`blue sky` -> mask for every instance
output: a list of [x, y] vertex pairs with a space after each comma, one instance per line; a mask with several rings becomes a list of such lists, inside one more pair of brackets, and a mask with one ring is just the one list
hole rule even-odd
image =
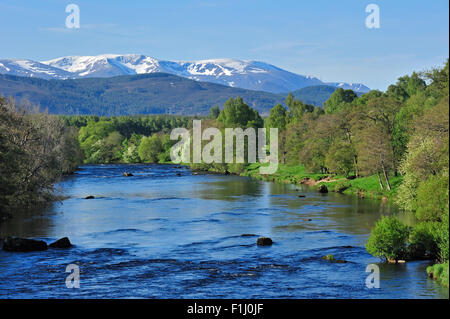
[[[380, 1], [340, 0], [289, 1], [279, 0], [209, 0], [121, 1], [41, 0], [37, 1], [9, 0], [0, 0], [0, 58], [26, 58], [36, 60], [44, 60], [67, 55], [93, 55], [107, 53], [138, 53], [169, 60], [194, 60], [212, 58], [232, 58], [263, 61], [296, 73], [315, 76], [325, 81], [361, 82], [373, 88], [383, 90], [399, 76], [441, 65], [449, 55], [449, 0], [415, 1], [392, 0]], [[65, 8], [70, 2], [80, 6], [81, 29], [67, 29], [65, 25], [66, 15]], [[380, 29], [368, 29], [365, 25], [366, 14], [365, 9], [370, 2], [380, 6], [381, 24]]]

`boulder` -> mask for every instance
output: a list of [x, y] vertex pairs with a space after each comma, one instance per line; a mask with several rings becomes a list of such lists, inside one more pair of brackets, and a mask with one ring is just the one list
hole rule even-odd
[[328, 193], [328, 189], [325, 185], [321, 184], [320, 186], [319, 184], [318, 191], [320, 193]]
[[50, 244], [49, 247], [54, 248], [69, 248], [73, 246], [70, 241], [68, 237], [64, 237]]
[[43, 251], [48, 249], [47, 245], [44, 241], [38, 240], [21, 238], [13, 237], [8, 237], [4, 239], [3, 244], [3, 250], [13, 252], [20, 252], [39, 251]]
[[133, 174], [129, 172], [125, 172], [124, 171], [123, 176], [129, 177], [133, 176]]
[[336, 258], [331, 254], [324, 256], [321, 258], [324, 259], [333, 263], [346, 263], [349, 261], [343, 260], [334, 259]]
[[94, 199], [96, 198], [92, 195], [88, 195], [90, 196], [85, 197], [85, 199]]
[[259, 237], [257, 240], [257, 245], [262, 246], [269, 246], [273, 244], [273, 242], [271, 238], [265, 237]]
[[307, 197], [304, 195], [297, 195], [297, 197], [302, 198]]

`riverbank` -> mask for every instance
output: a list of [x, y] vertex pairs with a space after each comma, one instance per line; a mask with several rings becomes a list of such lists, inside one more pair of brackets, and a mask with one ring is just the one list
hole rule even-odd
[[314, 187], [318, 187], [321, 185], [325, 185], [329, 191], [334, 192], [353, 195], [363, 198], [369, 198], [390, 201], [394, 201], [398, 188], [402, 181], [402, 177], [398, 176], [390, 176], [391, 190], [381, 189], [378, 181], [378, 177], [375, 175], [353, 179], [349, 179], [343, 176], [329, 174], [311, 173], [307, 172], [304, 166], [300, 165], [289, 166], [284, 164], [280, 164], [276, 173], [269, 175], [263, 175], [259, 173], [260, 163], [254, 163], [245, 167], [243, 172], [238, 175], [244, 176], [248, 176], [256, 179], [276, 182], [296, 184], [305, 184]]
[[427, 269], [427, 273], [429, 277], [435, 280], [442, 285], [448, 288], [449, 286], [449, 262], [441, 264], [436, 264], [428, 267]]

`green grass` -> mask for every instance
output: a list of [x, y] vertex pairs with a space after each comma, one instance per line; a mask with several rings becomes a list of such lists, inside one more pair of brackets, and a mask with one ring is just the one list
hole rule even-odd
[[[315, 180], [319, 180], [321, 178], [326, 176], [325, 174], [315, 173], [308, 173], [303, 165], [290, 166], [283, 164], [279, 164], [277, 172], [273, 174], [267, 175], [262, 176], [259, 172], [259, 168], [263, 164], [257, 163], [253, 163], [246, 166], [245, 171], [241, 175], [245, 176], [249, 176], [261, 179], [269, 180], [273, 180], [283, 182], [300, 183], [303, 178], [311, 178]], [[264, 163], [263, 166], [268, 166]]]
[[279, 164], [277, 172], [275, 174], [267, 175], [261, 175], [258, 168], [262, 165], [258, 163], [254, 163], [246, 166], [245, 171], [240, 175], [248, 176], [263, 180], [288, 183], [296, 184], [300, 184], [304, 178], [309, 178], [318, 181], [323, 178], [328, 176], [335, 181], [327, 182], [323, 182], [327, 187], [331, 191], [339, 192], [347, 194], [357, 195], [363, 197], [378, 199], [382, 199], [384, 197], [389, 200], [393, 199], [402, 181], [402, 176], [390, 176], [391, 192], [385, 188], [381, 190], [377, 175], [362, 177], [352, 180], [347, 180], [344, 176], [314, 173], [309, 173], [303, 165], [295, 165], [291, 166], [283, 164]]
[[400, 185], [402, 181], [402, 176], [390, 176], [389, 180], [391, 185], [391, 191], [387, 190], [387, 188], [381, 189], [379, 183], [377, 175], [371, 175], [373, 176], [362, 177], [352, 180], [347, 180], [344, 178], [339, 179], [338, 181], [334, 182], [327, 183], [328, 189], [333, 189], [339, 182], [344, 183], [350, 186], [342, 193], [350, 194], [354, 194], [363, 197], [375, 198], [379, 199], [385, 197], [388, 199], [393, 199], [395, 196]]
[[429, 277], [432, 278], [442, 285], [448, 287], [449, 287], [449, 262], [445, 262], [447, 263], [440, 264], [436, 264], [432, 266], [427, 267], [427, 272]]

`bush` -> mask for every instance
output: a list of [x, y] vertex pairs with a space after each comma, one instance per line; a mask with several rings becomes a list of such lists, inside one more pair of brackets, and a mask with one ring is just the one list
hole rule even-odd
[[441, 224], [430, 222], [423, 222], [416, 225], [413, 229], [411, 233], [410, 240], [410, 244], [408, 248], [408, 257], [415, 259], [439, 259], [439, 253], [438, 240], [436, 235], [437, 229]]
[[334, 185], [333, 190], [335, 192], [342, 193], [346, 190], [351, 187], [351, 184], [343, 182], [338, 182]]
[[436, 264], [432, 266], [427, 267], [427, 272], [429, 277], [432, 278], [441, 284], [447, 287], [449, 287], [449, 262], [442, 264]]
[[407, 244], [410, 233], [410, 228], [402, 223], [395, 217], [390, 217], [384, 216], [376, 223], [375, 227], [371, 233], [366, 246], [366, 250], [372, 255], [389, 260], [395, 259], [396, 260], [404, 258], [406, 255]]

